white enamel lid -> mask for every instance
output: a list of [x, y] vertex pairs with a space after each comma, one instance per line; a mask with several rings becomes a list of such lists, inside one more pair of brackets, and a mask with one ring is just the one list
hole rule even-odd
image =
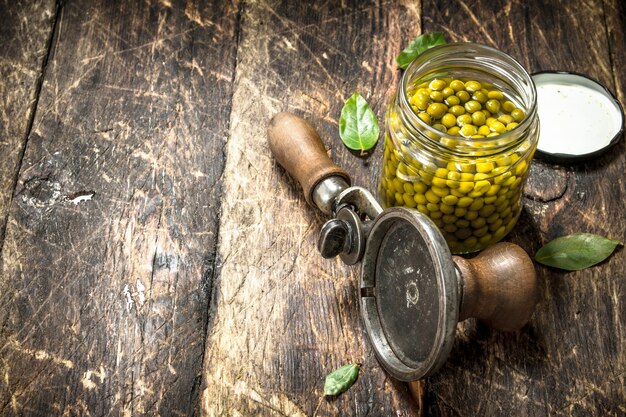
[[600, 155], [608, 150], [618, 142], [622, 135], [624, 121], [622, 108], [619, 102], [608, 89], [594, 80], [580, 74], [564, 72], [541, 72], [531, 75], [537, 90], [538, 113], [540, 125], [540, 134], [536, 156], [547, 161], [561, 163], [580, 162]]

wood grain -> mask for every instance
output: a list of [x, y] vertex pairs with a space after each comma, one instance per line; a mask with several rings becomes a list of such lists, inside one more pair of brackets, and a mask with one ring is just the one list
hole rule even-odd
[[10, 212], [2, 260], [0, 327], [0, 415], [191, 415], [197, 403], [213, 273], [224, 144], [228, 129], [232, 80], [235, 61], [237, 6], [229, 2], [120, 2], [91, 0], [63, 3], [59, 11], [50, 58]]
[[3, 41], [0, 51], [0, 124], [0, 253], [4, 238], [6, 222], [20, 164], [36, 105], [41, 77], [45, 65], [56, 12], [54, 0], [33, 3], [16, 2], [0, 5], [0, 37]]
[[[402, 42], [419, 29], [419, 4], [384, 2], [356, 2], [342, 5], [323, 3], [256, 1], [244, 3], [226, 164], [220, 226], [219, 259], [220, 270], [208, 339], [205, 366], [206, 385], [202, 397], [203, 413], [209, 416], [262, 415], [266, 416], [385, 415], [410, 416], [419, 412], [406, 386], [389, 379], [376, 360], [360, 323], [357, 292], [358, 269], [344, 266], [338, 259], [324, 261], [315, 248], [318, 233], [324, 219], [305, 204], [301, 189], [272, 158], [267, 145], [266, 130], [270, 118], [279, 111], [290, 111], [302, 115], [317, 128], [334, 161], [358, 179], [355, 183], [372, 187], [379, 172], [372, 169], [371, 162], [380, 158], [381, 146], [370, 160], [357, 159], [345, 149], [339, 140], [337, 122], [343, 102], [358, 89], [382, 119], [387, 99], [396, 84], [398, 73], [393, 62]], [[352, 389], [336, 398], [322, 399], [325, 375], [349, 362], [362, 364], [360, 376]]]
[[[626, 307], [622, 301], [626, 295], [626, 256], [622, 249], [601, 265], [576, 273], [567, 273], [539, 266], [537, 271], [541, 285], [541, 302], [529, 326], [516, 333], [497, 333], [473, 322], [460, 327], [450, 360], [439, 374], [429, 379], [427, 385], [428, 414], [438, 416], [496, 416], [505, 415], [528, 416], [620, 416], [626, 414]], [[496, 46], [514, 56], [530, 71], [558, 69], [583, 73], [599, 80], [624, 99], [624, 2], [594, 1], [516, 2], [494, 1], [476, 7], [462, 1], [425, 2], [423, 19], [425, 31], [443, 30], [449, 38], [477, 41]], [[613, 153], [583, 165], [562, 167], [541, 163], [534, 164], [525, 193], [524, 214], [509, 239], [532, 253], [549, 240], [562, 235], [582, 231], [600, 234], [624, 241], [626, 230], [624, 211], [626, 189], [623, 179], [626, 166], [623, 139]]]

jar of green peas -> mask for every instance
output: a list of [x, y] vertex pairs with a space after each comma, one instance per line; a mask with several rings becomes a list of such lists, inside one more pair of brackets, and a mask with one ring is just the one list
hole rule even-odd
[[539, 123], [536, 108], [536, 91], [530, 76], [519, 63], [505, 53], [483, 45], [468, 43], [454, 43], [433, 48], [420, 55], [404, 72], [398, 89], [387, 110], [384, 155], [379, 191], [383, 207], [400, 206], [414, 208], [431, 218], [440, 229], [453, 253], [467, 253], [480, 250], [502, 239], [514, 227], [522, 208], [522, 191], [539, 136]]

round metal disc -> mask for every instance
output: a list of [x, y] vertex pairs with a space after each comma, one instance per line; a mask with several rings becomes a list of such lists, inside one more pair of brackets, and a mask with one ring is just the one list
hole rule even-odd
[[376, 220], [369, 235], [363, 260], [361, 283], [361, 311], [364, 323], [378, 359], [386, 370], [397, 379], [408, 381], [420, 379], [430, 375], [438, 369], [447, 358], [453, 343], [460, 302], [459, 280], [446, 242], [434, 223], [427, 217], [415, 210], [397, 207], [385, 210]]

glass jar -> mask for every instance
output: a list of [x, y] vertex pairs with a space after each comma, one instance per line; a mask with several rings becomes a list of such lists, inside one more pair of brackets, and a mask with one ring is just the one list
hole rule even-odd
[[379, 191], [382, 207], [403, 206], [416, 209], [430, 217], [440, 229], [453, 253], [467, 253], [480, 250], [502, 239], [514, 226], [521, 212], [521, 197], [529, 166], [537, 145], [539, 130], [535, 88], [530, 76], [518, 62], [501, 51], [482, 45], [470, 43], [454, 43], [433, 48], [420, 55], [404, 72], [400, 85], [387, 110], [384, 155]]

